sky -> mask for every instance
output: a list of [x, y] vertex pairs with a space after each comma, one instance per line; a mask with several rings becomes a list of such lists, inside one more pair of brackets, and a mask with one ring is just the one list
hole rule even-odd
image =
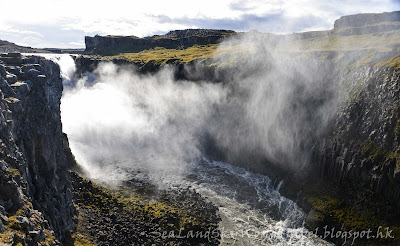
[[357, 0], [353, 1], [343, 0], [203, 0], [166, 0], [162, 1], [148, 0], [113, 0], [109, 1], [93, 0], [26, 0], [10, 1], [2, 1], [2, 12], [0, 16], [0, 39], [10, 41], [20, 45], [38, 48], [84, 48], [84, 36], [105, 35], [132, 35], [140, 37], [162, 34], [172, 30], [192, 28], [227, 29], [237, 31], [257, 30], [261, 32], [267, 32], [280, 34], [316, 30], [325, 30], [332, 29], [334, 21], [342, 16], [360, 13], [376, 13], [400, 10], [400, 0]]

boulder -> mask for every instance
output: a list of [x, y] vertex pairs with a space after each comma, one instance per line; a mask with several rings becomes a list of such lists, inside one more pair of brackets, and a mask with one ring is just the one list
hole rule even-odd
[[5, 224], [7, 224], [9, 220], [7, 216], [6, 216], [2, 213], [0, 213], [0, 221]]
[[28, 233], [33, 242], [37, 242], [41, 241], [41, 232], [37, 230], [33, 231], [29, 231]]
[[18, 113], [22, 111], [22, 106], [19, 99], [12, 97], [7, 97], [9, 98], [5, 98], [5, 99], [8, 104], [9, 109], [14, 113]]
[[20, 57], [0, 57], [0, 61], [2, 61], [6, 64], [13, 65], [21, 65], [22, 63], [22, 58]]
[[10, 74], [10, 73], [6, 75], [6, 79], [9, 84], [11, 84], [17, 82], [17, 76], [13, 74]]
[[12, 83], [11, 88], [12, 88], [18, 92], [20, 94], [24, 95], [28, 93], [31, 89], [30, 85], [26, 84], [28, 83], [21, 82], [17, 82], [13, 84]]
[[0, 76], [4, 76], [2, 77], [6, 76], [7, 72], [4, 66], [2, 65], [0, 65]]
[[24, 73], [30, 78], [34, 78], [41, 74], [41, 72], [35, 69], [30, 69], [25, 72]]
[[305, 227], [310, 230], [314, 232], [316, 228], [322, 228], [324, 225], [324, 220], [323, 216], [313, 209], [311, 209], [306, 218], [305, 223]]
[[0, 78], [0, 90], [4, 93], [2, 93], [4, 97], [15, 97], [16, 95], [15, 93], [9, 85], [6, 80], [4, 80], [1, 76]]
[[38, 75], [37, 77], [33, 78], [34, 83], [36, 81], [40, 83], [41, 84], [45, 84], [47, 80], [47, 79], [46, 75]]
[[20, 76], [21, 74], [21, 67], [19, 66], [7, 66], [6, 69], [9, 73], [14, 74], [17, 76]]
[[2, 221], [0, 219], [0, 233], [3, 233], [5, 231], [5, 227]]
[[18, 216], [17, 218], [17, 222], [23, 230], [24, 230], [28, 229], [31, 225], [31, 224], [28, 219], [29, 218], [27, 218], [23, 216]]

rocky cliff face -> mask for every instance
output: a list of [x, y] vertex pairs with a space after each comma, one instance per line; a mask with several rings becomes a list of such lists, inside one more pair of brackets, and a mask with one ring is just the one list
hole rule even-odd
[[360, 27], [370, 25], [374, 25], [385, 22], [396, 22], [400, 21], [400, 11], [394, 11], [394, 12], [375, 14], [377, 13], [363, 14], [358, 14], [354, 15], [344, 16], [334, 22], [334, 28]]
[[316, 147], [314, 164], [319, 175], [343, 185], [350, 184], [364, 187], [373, 191], [377, 196], [387, 200], [395, 206], [400, 207], [400, 83], [400, 71], [398, 67], [382, 67], [376, 66], [370, 67], [366, 66], [357, 68], [346, 75], [348, 84], [343, 87], [350, 90], [349, 98], [343, 102], [331, 132], [328, 136], [321, 139]]
[[60, 100], [63, 88], [59, 68], [56, 64], [43, 58], [22, 56], [18, 54], [11, 54], [0, 57], [0, 125], [1, 129], [0, 140], [1, 145], [0, 156], [0, 231], [1, 235], [0, 243], [16, 243], [20, 242], [24, 245], [35, 245], [39, 242], [51, 244], [59, 244], [58, 240], [62, 240], [66, 230], [72, 230], [74, 226], [73, 219], [75, 212], [75, 208], [72, 201], [71, 184], [68, 178], [68, 163], [70, 152], [62, 131], [60, 112]]
[[97, 35], [93, 37], [85, 36], [85, 42], [86, 48], [85, 53], [92, 54], [116, 54], [124, 52], [138, 52], [142, 50], [158, 47], [175, 48], [192, 46], [196, 44], [214, 44], [222, 41], [224, 37], [234, 34], [235, 32], [227, 30], [218, 30], [196, 29], [189, 29], [183, 30], [172, 31], [164, 35], [157, 35], [150, 37], [141, 38], [133, 36], [101, 36]]

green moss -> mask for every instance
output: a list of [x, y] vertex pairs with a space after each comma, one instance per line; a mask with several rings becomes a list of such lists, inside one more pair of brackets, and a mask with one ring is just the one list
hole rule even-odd
[[400, 43], [400, 30], [396, 30], [394, 31], [386, 32], [385, 35], [376, 35], [372, 34], [358, 35], [347, 35], [349, 36], [332, 35], [323, 37], [304, 39], [296, 40], [292, 40], [288, 39], [287, 41], [280, 42], [277, 47], [278, 50], [293, 51], [340, 51], [363, 50], [371, 50], [385, 52], [391, 52], [393, 47]]
[[[369, 211], [362, 210], [358, 210], [343, 201], [328, 195], [319, 196], [310, 198], [308, 200], [313, 206], [319, 216], [325, 219], [325, 223], [329, 223], [331, 225], [337, 225], [337, 228], [343, 229], [345, 231], [366, 231], [370, 229], [375, 233], [380, 228], [384, 228], [388, 227], [393, 231], [392, 235], [396, 238], [384, 238], [379, 240], [379, 245], [399, 245], [400, 239], [400, 226], [391, 224], [389, 222], [378, 217]], [[355, 245], [365, 245], [368, 243], [376, 244], [378, 242], [369, 242], [365, 239], [359, 239], [355, 241]]]
[[64, 245], [67, 246], [93, 246], [97, 245], [95, 244], [90, 240], [88, 236], [82, 235], [81, 233], [69, 231], [65, 234]]
[[400, 69], [400, 55], [395, 55], [397, 56], [390, 57], [382, 60], [374, 64], [374, 66], [379, 67], [387, 67], [391, 68]]
[[19, 225], [17, 221], [17, 218], [22, 215], [23, 215], [24, 211], [25, 211], [24, 207], [18, 210], [11, 216], [7, 219], [9, 220], [7, 225], [5, 226], [9, 229], [19, 230], [20, 229]]
[[0, 244], [2, 244], [9, 245], [12, 241], [14, 233], [14, 231], [7, 229], [4, 231], [6, 232], [0, 233]]
[[43, 245], [55, 245], [55, 241], [56, 239], [54, 235], [50, 233], [51, 232], [46, 229], [44, 231], [44, 232], [46, 236], [45, 241], [40, 244]]
[[95, 246], [95, 244], [93, 242], [86, 238], [82, 236], [76, 236], [75, 234], [74, 238], [75, 240], [74, 245], [77, 246]]
[[376, 53], [377, 52], [369, 52], [368, 54], [357, 61], [350, 66], [350, 68], [356, 66], [364, 66], [372, 64], [373, 59]]
[[382, 162], [388, 160], [395, 159], [397, 167], [400, 168], [400, 148], [396, 149], [398, 150], [393, 151], [379, 147], [378, 147], [370, 141], [368, 140], [361, 145], [361, 150], [367, 153], [369, 159], [375, 162], [376, 163]]
[[169, 49], [161, 47], [157, 47], [153, 49], [144, 50], [136, 53], [123, 53], [118, 55], [105, 57], [111, 60], [114, 59], [119, 59], [126, 60], [141, 64], [152, 63], [160, 65], [164, 65], [169, 61], [177, 60], [183, 63], [187, 63], [200, 58], [212, 58], [217, 49], [218, 45], [216, 44], [210, 44], [208, 45], [195, 45], [191, 47], [184, 49]]
[[394, 159], [396, 160], [396, 164], [397, 168], [400, 168], [400, 154], [398, 149], [398, 152], [390, 152], [387, 154], [387, 158], [390, 159]]
[[[166, 230], [174, 230], [178, 231], [182, 228], [191, 228], [194, 226], [199, 226], [201, 227], [206, 219], [200, 215], [190, 214], [190, 212], [177, 206], [176, 204], [168, 202], [168, 199], [164, 199], [163, 195], [156, 201], [150, 199], [143, 195], [129, 189], [125, 189], [103, 186], [92, 182], [82, 177], [75, 177], [80, 183], [79, 193], [75, 193], [74, 200], [78, 208], [84, 207], [108, 213], [114, 211], [131, 215], [134, 218], [145, 218], [149, 221], [158, 221], [160, 227]], [[86, 229], [81, 225], [85, 217], [79, 216], [78, 221], [77, 232], [83, 235], [87, 234]]]
[[367, 153], [368, 155], [370, 160], [377, 161], [381, 160], [387, 156], [388, 152], [383, 149], [374, 145], [371, 141], [367, 140], [361, 146], [361, 150]]
[[20, 174], [19, 170], [11, 168], [8, 168], [9, 173], [10, 172], [15, 176], [20, 176]]

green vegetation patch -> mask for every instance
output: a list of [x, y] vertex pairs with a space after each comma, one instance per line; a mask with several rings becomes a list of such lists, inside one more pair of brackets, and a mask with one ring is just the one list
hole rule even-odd
[[[371, 211], [358, 209], [352, 205], [348, 204], [346, 200], [338, 199], [328, 195], [327, 195], [313, 197], [308, 199], [308, 202], [313, 205], [316, 212], [320, 217], [324, 218], [324, 222], [331, 225], [336, 225], [335, 231], [346, 231], [361, 232], [370, 230], [372, 235], [376, 235], [378, 231], [386, 235], [386, 228], [391, 231], [390, 236], [378, 239], [374, 238], [359, 238], [355, 240], [353, 245], [400, 245], [400, 226], [396, 223], [392, 223], [378, 216]], [[379, 204], [373, 204], [373, 206], [379, 206]]]
[[361, 35], [351, 35], [347, 36], [331, 35], [324, 37], [313, 38], [307, 39], [293, 40], [289, 40], [285, 42], [280, 43], [277, 48], [282, 50], [289, 51], [343, 51], [362, 50], [366, 50], [370, 49], [383, 52], [390, 52], [397, 48], [400, 43], [400, 30], [396, 30], [388, 32], [380, 33], [376, 33]]
[[19, 170], [11, 168], [8, 168], [9, 173], [10, 172], [15, 176], [20, 176], [20, 174]]
[[181, 206], [168, 196], [168, 194], [159, 194], [156, 197], [138, 193], [132, 189], [111, 187], [97, 184], [72, 172], [70, 174], [74, 189], [74, 202], [78, 208], [79, 214], [76, 231], [71, 233], [69, 237], [69, 245], [79, 245], [79, 241], [89, 240], [91, 242], [102, 242], [106, 241], [116, 243], [128, 243], [134, 241], [140, 244], [145, 244], [149, 242], [176, 245], [185, 245], [192, 244], [196, 245], [207, 242], [213, 245], [218, 243], [218, 238], [209, 238], [181, 239], [177, 238], [173, 235], [166, 238], [161, 238], [161, 232], [166, 232], [178, 234], [181, 230], [185, 231], [192, 230], [204, 232], [218, 230], [218, 222], [215, 210], [214, 218], [207, 211], [200, 213], [187, 207]]
[[387, 67], [391, 68], [400, 69], [400, 54], [398, 54], [398, 55], [384, 59], [376, 63], [375, 66], [380, 67]]
[[153, 49], [146, 50], [135, 53], [123, 53], [118, 55], [112, 56], [106, 56], [104, 57], [111, 60], [116, 59], [120, 59], [143, 64], [150, 62], [155, 63], [159, 65], [163, 65], [169, 62], [173, 62], [178, 61], [181, 63], [187, 63], [197, 59], [205, 59], [212, 58], [217, 49], [218, 44], [210, 44], [208, 45], [195, 45], [191, 47], [184, 49], [169, 49], [161, 47], [157, 47]]
[[167, 64], [185, 64], [195, 62], [201, 63], [204, 61], [213, 59], [213, 61], [206, 65], [212, 66], [223, 65], [223, 64], [227, 65], [242, 61], [258, 51], [249, 45], [244, 43], [243, 44], [231, 45], [210, 44], [206, 45], [196, 45], [183, 49], [170, 49], [161, 47], [157, 47], [153, 49], [144, 50], [136, 53], [123, 53], [113, 56], [104, 56], [103, 58], [110, 60], [124, 60], [143, 65], [146, 64], [153, 64], [159, 66]]

